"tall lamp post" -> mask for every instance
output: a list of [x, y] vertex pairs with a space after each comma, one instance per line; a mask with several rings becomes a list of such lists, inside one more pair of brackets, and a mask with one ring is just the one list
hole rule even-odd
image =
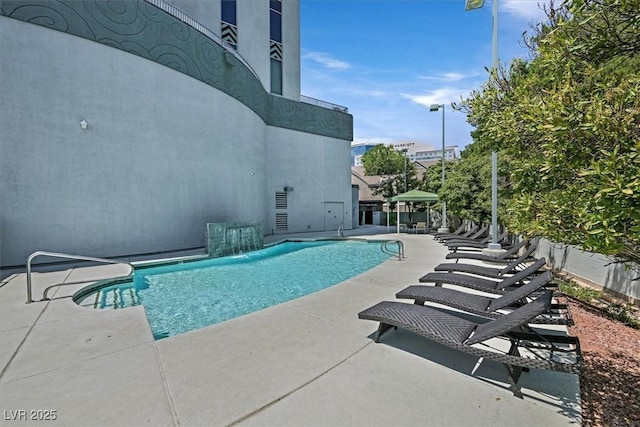
[[[492, 217], [491, 232], [492, 240], [488, 245], [487, 249], [492, 250], [501, 250], [501, 245], [497, 242], [498, 231], [497, 208], [497, 152], [493, 150], [491, 155], [492, 171]], [[499, 66], [498, 57], [498, 0], [492, 0], [492, 13], [493, 17], [492, 26], [492, 33], [493, 69], [496, 74]], [[466, 0], [465, 10], [470, 10], [482, 8], [484, 4], [484, 0]]]
[[[431, 104], [430, 107], [430, 112], [436, 112], [440, 109], [442, 109], [442, 187], [444, 187], [445, 181], [445, 104]], [[447, 232], [448, 230], [446, 212], [446, 202], [442, 201], [442, 222], [441, 226], [438, 230], [438, 232]]]
[[407, 159], [406, 154], [408, 150], [409, 149], [405, 148], [401, 150], [403, 152], [404, 162], [404, 191], [406, 194], [407, 190]]

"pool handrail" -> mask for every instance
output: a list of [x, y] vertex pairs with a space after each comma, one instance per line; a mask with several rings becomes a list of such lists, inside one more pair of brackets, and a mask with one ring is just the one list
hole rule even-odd
[[[385, 253], [392, 255], [397, 255], [400, 262], [404, 257], [404, 246], [403, 241], [399, 240], [390, 240], [382, 243], [381, 248], [382, 252]], [[398, 245], [398, 252], [392, 251], [386, 247], [390, 243], [394, 243]]]
[[[42, 251], [36, 251], [29, 256], [26, 263], [27, 285], [27, 304], [34, 302], [32, 295], [31, 264], [33, 259], [39, 256], [44, 256], [69, 259], [115, 264], [123, 264], [129, 266], [130, 270], [127, 275], [119, 276], [113, 278], [114, 280], [122, 278], [127, 278], [132, 276], [134, 271], [134, 267], [131, 263], [124, 261], [120, 261], [103, 258], [84, 256], [54, 252]], [[45, 288], [43, 292], [43, 298], [39, 301], [44, 301], [48, 300], [47, 294], [50, 289], [54, 287], [84, 283], [88, 283], [88, 279], [83, 281], [59, 283], [51, 285]]]

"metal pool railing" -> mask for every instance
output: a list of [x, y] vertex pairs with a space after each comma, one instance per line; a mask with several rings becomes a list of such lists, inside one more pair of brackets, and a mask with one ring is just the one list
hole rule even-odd
[[[405, 256], [404, 251], [404, 243], [400, 240], [393, 240], [382, 243], [381, 248], [382, 252], [390, 255], [397, 256], [399, 261], [403, 260]], [[397, 251], [392, 250], [389, 246], [391, 244], [397, 245]]]
[[[27, 260], [27, 304], [34, 302], [32, 298], [31, 261], [38, 256], [45, 256], [69, 259], [115, 264], [121, 264], [128, 265], [130, 269], [129, 274], [122, 276], [114, 277], [113, 280], [128, 278], [132, 276], [134, 271], [134, 266], [130, 263], [122, 261], [117, 261], [108, 259], [59, 253], [42, 251], [37, 251], [30, 255]], [[82, 281], [59, 283], [48, 286], [43, 292], [42, 301], [48, 300], [48, 292], [53, 287], [87, 283], [88, 279]]]

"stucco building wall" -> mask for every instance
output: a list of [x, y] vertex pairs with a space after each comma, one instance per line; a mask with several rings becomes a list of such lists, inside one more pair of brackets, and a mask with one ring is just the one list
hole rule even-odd
[[[227, 58], [220, 47], [143, 2], [125, 2], [135, 20], [124, 23], [114, 21], [121, 39], [96, 35], [102, 25], [91, 26], [90, 18], [103, 19], [95, 11], [108, 3], [70, 3], [78, 9], [58, 20], [59, 13], [67, 13], [66, 4], [44, 2], [60, 9], [49, 12], [55, 28], [28, 22], [29, 2], [3, 2], [0, 20], [0, 100], [0, 266], [23, 265], [30, 252], [44, 250], [106, 257], [203, 247], [206, 222], [262, 221], [266, 234], [275, 228], [274, 194], [284, 185], [294, 186], [289, 205], [289, 231], [325, 230], [324, 201], [340, 201], [348, 214], [351, 210], [349, 154], [352, 131], [352, 116], [268, 94], [249, 70], [233, 57]], [[173, 30], [176, 46], [163, 45], [152, 38], [164, 36]], [[313, 168], [298, 166], [311, 156], [319, 161]], [[137, 25], [147, 31], [143, 38], [133, 40]], [[155, 46], [142, 46], [150, 37]], [[293, 75], [293, 84], [299, 86], [299, 76]], [[34, 2], [42, 16], [41, 2]], [[83, 16], [73, 27], [75, 16]]]

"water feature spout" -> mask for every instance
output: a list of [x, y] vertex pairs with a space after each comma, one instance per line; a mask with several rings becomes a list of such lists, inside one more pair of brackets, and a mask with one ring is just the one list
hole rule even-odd
[[261, 222], [239, 222], [235, 223], [207, 223], [207, 251], [210, 257], [218, 257], [239, 254], [260, 249], [263, 247], [263, 231]]

